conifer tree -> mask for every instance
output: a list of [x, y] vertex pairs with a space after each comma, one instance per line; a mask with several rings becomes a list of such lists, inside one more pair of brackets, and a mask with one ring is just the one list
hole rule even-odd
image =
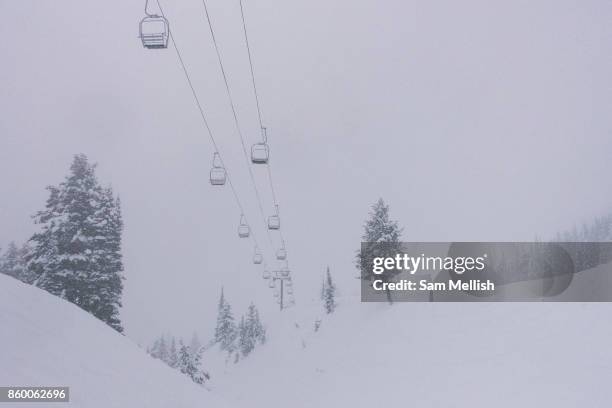
[[260, 319], [258, 310], [255, 305], [251, 303], [248, 309], [246, 323], [250, 336], [253, 340], [253, 347], [257, 343], [264, 344], [266, 340], [266, 331]]
[[169, 353], [168, 360], [168, 365], [173, 368], [177, 368], [178, 366], [178, 352], [176, 346], [176, 341], [174, 335], [171, 340], [170, 347], [168, 353]]
[[262, 323], [261, 322], [258, 311], [255, 305], [252, 302], [249, 306], [246, 316], [241, 317], [238, 331], [239, 335], [238, 345], [240, 353], [244, 356], [249, 355], [254, 349], [258, 343], [261, 344], [265, 343], [266, 339], [266, 333]]
[[49, 196], [45, 208], [34, 216], [35, 221], [42, 229], [30, 238], [32, 246], [26, 258], [28, 271], [36, 277], [34, 284], [81, 307], [119, 331], [123, 331], [119, 317], [123, 284], [121, 252], [121, 236], [123, 227], [119, 201], [114, 199], [111, 188], [101, 188], [95, 175], [95, 165], [90, 164], [86, 155], [75, 155], [69, 174], [59, 186], [48, 186]]
[[[370, 214], [370, 218], [364, 225], [364, 233], [362, 236], [362, 247], [357, 251], [356, 262], [356, 267], [361, 271], [361, 279], [370, 281], [375, 278], [380, 279], [386, 282], [392, 281], [394, 276], [400, 271], [387, 271], [380, 275], [375, 275], [372, 271], [373, 259], [377, 257], [392, 257], [401, 252], [401, 246], [400, 239], [402, 231], [397, 222], [390, 219], [389, 214], [389, 206], [387, 206], [381, 197], [372, 207]], [[390, 303], [392, 302], [391, 297], [391, 293], [387, 289], [387, 297]]]
[[20, 280], [26, 283], [31, 284], [35, 278], [28, 270], [26, 266], [26, 262], [25, 258], [28, 251], [27, 245], [20, 247], [15, 244], [15, 242], [10, 242], [8, 247], [4, 254], [0, 258], [0, 272]]
[[238, 327], [239, 336], [238, 337], [238, 347], [240, 352], [243, 356], [247, 356], [251, 352], [253, 348], [253, 342], [252, 338], [249, 333], [246, 325], [244, 316], [242, 316]]
[[169, 362], [169, 355], [167, 346], [166, 341], [163, 335], [162, 335], [159, 340], [157, 353], [159, 355], [156, 357], [168, 364]]
[[238, 333], [230, 305], [225, 299], [223, 289], [222, 289], [218, 307], [217, 325], [215, 331], [215, 341], [220, 344], [221, 349], [232, 353], [235, 349], [235, 341]]
[[336, 288], [334, 283], [333, 283], [329, 267], [327, 267], [326, 275], [323, 288], [324, 295], [323, 302], [324, 308], [326, 313], [330, 314], [334, 312], [337, 306], [335, 298], [336, 292]]
[[208, 374], [202, 371], [200, 367], [201, 363], [201, 351], [199, 350], [193, 351], [188, 349], [190, 348], [180, 342], [180, 345], [178, 357], [178, 367], [180, 372], [190, 377], [196, 384], [203, 384], [206, 380], [210, 378]]

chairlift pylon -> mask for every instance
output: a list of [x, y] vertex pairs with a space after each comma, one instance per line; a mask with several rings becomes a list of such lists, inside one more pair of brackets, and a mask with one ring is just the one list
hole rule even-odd
[[267, 135], [266, 128], [262, 126], [262, 141], [252, 145], [251, 151], [251, 155], [252, 163], [257, 164], [267, 164], [269, 160], [269, 147], [267, 143]]
[[227, 174], [225, 169], [222, 163], [218, 152], [215, 152], [213, 156], [213, 162], [212, 167], [210, 173], [210, 181], [211, 185], [216, 185], [220, 186], [225, 184], [227, 179]]
[[250, 228], [246, 221], [244, 214], [241, 214], [240, 224], [239, 225], [238, 230], [238, 234], [240, 238], [248, 238], [250, 235]]
[[145, 17], [140, 21], [139, 28], [139, 37], [141, 39], [143, 46], [148, 49], [162, 49], [167, 48], [170, 31], [168, 21], [163, 15], [151, 14], [148, 11], [148, 0], [146, 0], [145, 7]]

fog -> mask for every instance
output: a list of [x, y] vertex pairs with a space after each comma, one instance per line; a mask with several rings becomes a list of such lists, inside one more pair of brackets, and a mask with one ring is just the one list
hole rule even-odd
[[[612, 76], [612, 3], [608, 1], [435, 1], [431, 2], [346, 0], [294, 2], [245, 0], [244, 4], [265, 125], [269, 128], [272, 170], [295, 287], [297, 306], [317, 297], [323, 271], [329, 265], [343, 295], [359, 291], [353, 259], [371, 203], [382, 197], [391, 205], [391, 214], [404, 228], [405, 241], [499, 240], [506, 241], [545, 238], [612, 209]], [[211, 333], [220, 286], [240, 314], [252, 300], [262, 308], [263, 319], [276, 312], [271, 293], [251, 261], [253, 244], [236, 236], [240, 213], [227, 186], [215, 189], [208, 182], [213, 150], [173, 49], [144, 50], [138, 38], [138, 22], [143, 16], [143, 2], [62, 0], [53, 2], [0, 0], [2, 15], [0, 57], [0, 245], [27, 240], [36, 229], [30, 217], [45, 205], [47, 185], [62, 182], [74, 154], [83, 152], [98, 165], [98, 177], [121, 197], [125, 222], [124, 240], [125, 282], [123, 317], [127, 334], [142, 343], [165, 331], [188, 336], [195, 329], [205, 338]], [[279, 237], [273, 233], [274, 246], [268, 243], [200, 0], [161, 1], [230, 174], [266, 258], [271, 259]], [[207, 1], [243, 132], [249, 144], [257, 142], [260, 133], [237, 1]], [[266, 212], [273, 211], [270, 189], [263, 167], [253, 167]]]

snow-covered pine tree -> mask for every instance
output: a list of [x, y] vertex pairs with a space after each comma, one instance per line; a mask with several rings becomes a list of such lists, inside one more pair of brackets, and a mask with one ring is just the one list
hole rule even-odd
[[[356, 266], [360, 271], [362, 280], [371, 280], [375, 277], [387, 282], [393, 280], [393, 277], [400, 271], [387, 271], [380, 275], [374, 275], [371, 267], [373, 263], [373, 259], [377, 257], [392, 257], [401, 252], [401, 246], [400, 239], [402, 231], [397, 222], [390, 219], [389, 214], [389, 206], [387, 206], [381, 197], [372, 207], [369, 218], [364, 225], [364, 233], [362, 236], [362, 247], [357, 251], [356, 258]], [[390, 303], [392, 302], [391, 297], [391, 293], [387, 289], [387, 297]]]
[[94, 217], [94, 223], [100, 230], [101, 234], [94, 238], [94, 245], [97, 249], [99, 256], [97, 269], [92, 274], [90, 290], [100, 300], [91, 303], [92, 313], [118, 331], [123, 332], [119, 315], [119, 311], [122, 306], [121, 298], [123, 290], [123, 278], [122, 274], [123, 268], [121, 249], [123, 222], [121, 212], [121, 206], [119, 198], [115, 199], [111, 188], [106, 188], [102, 190], [100, 206]]
[[252, 336], [255, 342], [258, 342], [263, 345], [266, 341], [266, 331], [260, 319], [258, 310], [255, 305], [251, 303], [248, 310], [247, 319], [248, 326], [252, 332]]
[[333, 282], [330, 271], [329, 267], [327, 267], [324, 288], [324, 296], [323, 303], [324, 309], [327, 314], [330, 314], [334, 312], [337, 306], [336, 299], [335, 301], [336, 289], [335, 285]]
[[10, 242], [8, 247], [4, 254], [0, 258], [0, 272], [20, 280], [26, 283], [31, 284], [35, 278], [28, 270], [26, 266], [26, 262], [25, 258], [27, 254], [28, 248], [26, 245], [20, 247], [15, 244], [15, 242]]
[[191, 361], [191, 357], [189, 352], [189, 348], [180, 341], [179, 340], [178, 363], [178, 368], [181, 373], [189, 375], [188, 373], [190, 369]]
[[266, 332], [260, 319], [258, 311], [255, 305], [252, 302], [249, 306], [246, 316], [242, 316], [239, 326], [239, 337], [238, 344], [239, 350], [243, 356], [247, 356], [253, 351], [257, 344], [264, 344], [266, 340]]
[[325, 299], [325, 277], [323, 277], [321, 285], [320, 298], [323, 302]]
[[159, 340], [157, 352], [157, 358], [158, 358], [168, 364], [169, 362], [169, 355], [168, 348], [166, 342], [165, 337], [162, 335]]
[[245, 322], [244, 316], [242, 316], [240, 322], [238, 326], [238, 334], [239, 332], [238, 341], [238, 348], [240, 352], [243, 356], [247, 356], [252, 351], [254, 347], [253, 340]]
[[177, 368], [178, 366], [178, 352], [176, 346], [176, 341], [174, 336], [172, 336], [170, 344], [170, 347], [168, 351], [169, 356], [168, 357], [168, 365], [173, 368]]
[[180, 372], [190, 377], [196, 384], [203, 384], [205, 380], [210, 378], [208, 374], [200, 369], [201, 361], [201, 350], [191, 351], [188, 346], [185, 345], [180, 342], [178, 357], [178, 367]]
[[36, 276], [34, 284], [79, 306], [105, 322], [120, 332], [123, 330], [119, 318], [119, 311], [123, 286], [122, 281], [121, 242], [122, 224], [119, 201], [113, 198], [112, 190], [101, 188], [95, 175], [95, 165], [90, 164], [86, 156], [81, 154], [74, 157], [69, 174], [59, 186], [48, 186], [49, 196], [45, 208], [34, 216], [35, 221], [42, 229], [30, 239], [32, 246], [26, 258], [28, 271]]
[[222, 289], [218, 306], [218, 310], [217, 323], [215, 331], [215, 341], [219, 343], [221, 349], [232, 353], [235, 349], [235, 341], [238, 333], [230, 305], [225, 299], [223, 289]]

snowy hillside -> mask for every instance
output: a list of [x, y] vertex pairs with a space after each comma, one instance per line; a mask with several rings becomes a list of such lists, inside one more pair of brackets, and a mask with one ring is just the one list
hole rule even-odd
[[[224, 375], [217, 375], [213, 385], [215, 392], [241, 404], [247, 402], [254, 407], [368, 407], [379, 406], [440, 407], [607, 407], [612, 399], [612, 390], [608, 385], [612, 370], [612, 325], [608, 322], [612, 309], [611, 304], [545, 303], [429, 303], [361, 304], [358, 298], [344, 298], [336, 314], [324, 319], [318, 333], [313, 333], [313, 322], [320, 309], [317, 303], [309, 312], [301, 308], [285, 313], [283, 324], [269, 329], [270, 342]], [[598, 273], [592, 270], [580, 274]], [[300, 322], [299, 330], [294, 324]]]
[[[71, 407], [120, 408], [130, 407], [167, 408], [212, 406], [217, 407], [228, 406], [205, 389], [194, 384], [186, 377], [148, 356], [143, 350], [126, 338], [72, 304], [50, 295], [44, 291], [24, 284], [10, 277], [0, 274], [0, 369], [0, 384], [20, 386], [70, 386]], [[40, 407], [46, 404], [36, 403], [31, 406]], [[20, 403], [20, 407], [28, 407], [28, 403]], [[60, 407], [62, 403], [55, 403], [51, 406]]]

